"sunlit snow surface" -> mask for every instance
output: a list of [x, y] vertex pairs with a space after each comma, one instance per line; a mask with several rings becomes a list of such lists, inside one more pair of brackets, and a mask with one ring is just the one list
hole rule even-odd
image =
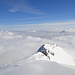
[[29, 58], [29, 60], [33, 61], [31, 60], [35, 59], [33, 60], [43, 60], [54, 61], [55, 62], [67, 65], [71, 66], [75, 66], [75, 63], [72, 57], [65, 52], [63, 48], [60, 47], [55, 44], [46, 44], [46, 49], [48, 49], [54, 52], [54, 56], [50, 54], [49, 53], [50, 59], [50, 60], [49, 59], [48, 57], [44, 55], [41, 51], [36, 53]]
[[[34, 31], [36, 32], [31, 31], [15, 32], [4, 31], [0, 31], [0, 75], [51, 75], [49, 74], [54, 75], [75, 75], [75, 66], [74, 68], [75, 64], [75, 32], [73, 31], [68, 31], [68, 30], [64, 32], [62, 31], [64, 30], [58, 30], [60, 31], [55, 32], [57, 31]], [[55, 43], [60, 46], [58, 46], [54, 48], [51, 47], [52, 49], [55, 53], [55, 55], [54, 56], [50, 56], [51, 58], [50, 60], [43, 54], [40, 52], [37, 53], [37, 51], [41, 45], [46, 44], [44, 43], [48, 43], [52, 44]]]

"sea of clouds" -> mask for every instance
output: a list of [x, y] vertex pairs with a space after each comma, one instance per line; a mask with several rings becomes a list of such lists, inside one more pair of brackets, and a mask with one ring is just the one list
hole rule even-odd
[[[50, 74], [53, 75], [57, 75], [55, 74], [60, 75], [60, 74], [63, 75], [75, 75], [75, 66], [74, 68], [70, 68], [66, 66], [64, 66], [55, 62], [49, 61], [41, 60], [37, 61], [39, 60], [31, 60], [31, 62], [27, 61], [26, 59], [30, 57], [34, 54], [36, 53], [40, 46], [46, 43], [50, 43], [51, 44], [55, 43], [64, 49], [64, 51], [70, 55], [73, 59], [75, 62], [75, 31], [69, 30], [57, 30], [47, 31], [43, 31], [39, 30], [37, 31], [31, 30], [33, 31], [0, 31], [0, 75], [25, 75], [23, 74], [30, 75], [47, 75], [45, 74], [50, 75]], [[62, 52], [61, 54], [63, 55]]]
[[8, 65], [12, 63], [14, 63], [18, 61], [28, 57], [36, 52], [40, 46], [46, 43], [55, 43], [62, 47], [63, 48], [64, 48], [67, 53], [72, 56], [75, 61], [75, 37], [74, 32], [67, 32], [57, 31], [57, 32], [55, 31], [51, 32], [53, 31], [18, 31], [14, 32], [8, 31], [0, 31], [0, 61], [1, 59], [0, 64], [0, 66], [4, 66], [3, 67]]

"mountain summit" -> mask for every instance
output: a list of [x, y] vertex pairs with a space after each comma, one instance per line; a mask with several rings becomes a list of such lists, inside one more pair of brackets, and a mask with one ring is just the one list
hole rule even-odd
[[42, 60], [54, 61], [55, 62], [68, 65], [73, 66], [75, 66], [75, 62], [74, 62], [72, 57], [64, 50], [67, 50], [61, 47], [56, 44], [45, 44], [41, 46], [36, 53], [32, 55], [29, 59]]

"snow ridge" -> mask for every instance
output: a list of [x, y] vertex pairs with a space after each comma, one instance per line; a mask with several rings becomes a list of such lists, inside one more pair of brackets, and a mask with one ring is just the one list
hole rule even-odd
[[[29, 58], [27, 59], [31, 60], [29, 59], [34, 60], [44, 60], [52, 61], [63, 64], [73, 66], [75, 66], [75, 63], [73, 59], [70, 55], [65, 52], [65, 48], [64, 50], [61, 46], [60, 48], [57, 44], [45, 44], [41, 46], [35, 54], [34, 54]], [[54, 52], [54, 56], [49, 53], [48, 55], [50, 58], [50, 60], [49, 60], [47, 56], [42, 53], [43, 48], [45, 50], [46, 49], [50, 50], [52, 52], [53, 51]]]

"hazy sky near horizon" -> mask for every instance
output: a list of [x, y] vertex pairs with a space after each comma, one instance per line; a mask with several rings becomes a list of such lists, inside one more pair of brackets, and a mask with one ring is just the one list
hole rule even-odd
[[23, 29], [23, 30], [27, 28], [34, 29], [39, 29], [43, 28], [45, 29], [53, 27], [60, 27], [58, 28], [66, 26], [67, 28], [67, 26], [74, 27], [75, 25], [75, 0], [0, 0], [0, 10], [1, 8], [0, 13], [0, 30], [10, 30], [8, 29], [12, 30], [15, 29], [15, 30], [19, 29], [19, 30]]

